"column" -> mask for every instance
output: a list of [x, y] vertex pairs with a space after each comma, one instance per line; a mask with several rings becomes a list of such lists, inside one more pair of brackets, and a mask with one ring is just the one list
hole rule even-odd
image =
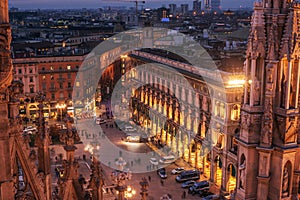
[[246, 81], [244, 91], [244, 101], [242, 102], [247, 103], [247, 99], [249, 94], [248, 94], [247, 90], [248, 92], [249, 82], [248, 74], [249, 62], [249, 57], [247, 57], [245, 63], [245, 67]]
[[286, 92], [287, 90], [285, 97], [286, 95], [285, 104], [285, 109], [289, 109], [290, 104], [289, 106], [289, 104], [291, 96], [290, 98], [291, 81], [292, 67], [292, 61], [289, 61], [288, 64], [288, 71], [287, 80], [287, 84], [285, 85], [286, 89]]
[[255, 90], [254, 85], [253, 83], [255, 79], [256, 65], [256, 58], [251, 58], [251, 78], [252, 84], [250, 86], [251, 90], [250, 88], [250, 106], [253, 106], [254, 104], [254, 96], [253, 98], [254, 90]]
[[298, 99], [299, 95], [299, 91], [300, 77], [300, 62], [298, 59], [298, 67], [297, 65], [298, 68], [297, 73], [297, 77], [296, 92], [295, 107], [296, 108], [298, 108], [299, 98]]

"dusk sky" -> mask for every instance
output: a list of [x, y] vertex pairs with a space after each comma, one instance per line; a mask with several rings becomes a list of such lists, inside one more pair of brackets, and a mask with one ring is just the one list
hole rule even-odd
[[[57, 8], [97, 8], [109, 5], [113, 6], [116, 5], [124, 5], [130, 7], [134, 7], [135, 4], [133, 2], [129, 2], [123, 3], [125, 1], [130, 1], [128, 0], [9, 0], [9, 7], [16, 7], [22, 9], [30, 9], [30, 8], [34, 9], [38, 8], [42, 9]], [[221, 0], [221, 7], [224, 9], [230, 8], [247, 7], [253, 7], [254, 0]], [[145, 0], [146, 2], [143, 7], [160, 7], [164, 3], [167, 7], [169, 3], [174, 3], [178, 4], [184, 3], [188, 3], [190, 4], [189, 8], [191, 9], [193, 0], [188, 0], [184, 1], [180, 0], [163, 0], [165, 1], [157, 0]]]

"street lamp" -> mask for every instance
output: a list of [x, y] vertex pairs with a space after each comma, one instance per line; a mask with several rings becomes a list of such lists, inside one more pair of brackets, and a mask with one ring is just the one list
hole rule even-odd
[[119, 170], [115, 170], [111, 175], [112, 181], [116, 183], [117, 186], [116, 187], [118, 197], [116, 198], [119, 200], [124, 200], [133, 196], [133, 195], [137, 192], [130, 187], [127, 187], [125, 182], [127, 181], [125, 180], [130, 180], [131, 178], [131, 172], [129, 172], [127, 173]]
[[132, 198], [136, 193], [136, 192], [131, 186], [127, 186], [127, 189], [126, 189], [124, 194], [125, 198]]
[[60, 121], [62, 121], [62, 114], [63, 108], [64, 110], [66, 108], [66, 104], [57, 104], [56, 107], [58, 109], [60, 109]]

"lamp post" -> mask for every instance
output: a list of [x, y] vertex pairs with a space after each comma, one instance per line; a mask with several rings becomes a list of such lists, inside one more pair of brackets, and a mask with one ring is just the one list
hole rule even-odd
[[65, 107], [66, 109], [66, 104], [57, 104], [56, 107], [58, 109], [60, 109], [60, 121], [62, 121], [62, 112]]
[[133, 195], [137, 192], [134, 190], [130, 187], [126, 186], [126, 180], [130, 180], [131, 178], [131, 172], [126, 172], [122, 171], [124, 166], [126, 165], [126, 161], [121, 157], [115, 163], [119, 168], [121, 170], [117, 170], [112, 173], [111, 177], [113, 181], [117, 184], [116, 188], [118, 196], [117, 200], [125, 200], [125, 199], [133, 197]]

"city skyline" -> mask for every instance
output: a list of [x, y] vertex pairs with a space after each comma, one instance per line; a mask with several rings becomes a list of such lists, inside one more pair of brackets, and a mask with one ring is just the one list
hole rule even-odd
[[[61, 1], [57, 0], [53, 0], [50, 2], [47, 0], [28, 0], [25, 2], [22, 0], [10, 0], [9, 3], [9, 7], [16, 7], [22, 9], [62, 9], [71, 8], [69, 9], [76, 8], [95, 8], [109, 6], [116, 6], [120, 5], [121, 6], [134, 7], [134, 2], [131, 1], [125, 2], [127, 0], [114, 0], [110, 2], [109, 0], [89, 0], [88, 2], [81, 0], [65, 0], [63, 5], [61, 5]], [[221, 7], [222, 9], [246, 7], [253, 7], [254, 0], [246, 0], [242, 2], [238, 0], [221, 0]], [[145, 2], [144, 7], [153, 8], [161, 7], [163, 5], [167, 6], [172, 3], [179, 4], [187, 3], [187, 1], [177, 0], [170, 0], [162, 2], [157, 0], [149, 0]], [[193, 8], [192, 7], [193, 0], [188, 1], [189, 9]]]

